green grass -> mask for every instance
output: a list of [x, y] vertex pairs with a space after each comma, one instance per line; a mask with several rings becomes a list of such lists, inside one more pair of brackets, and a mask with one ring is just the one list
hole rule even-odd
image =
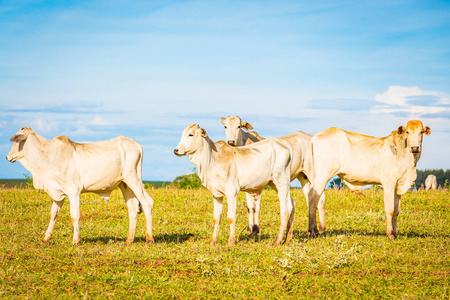
[[212, 218], [213, 206], [211, 194], [205, 189], [190, 190], [162, 189], [148, 189], [155, 201], [153, 222], [155, 243], [151, 245], [144, 243], [144, 216], [140, 214], [135, 243], [129, 246], [123, 246], [129, 225], [126, 206], [119, 192], [114, 191], [108, 203], [92, 193], [81, 196], [81, 243], [78, 247], [71, 244], [73, 231], [69, 216], [69, 206], [67, 200], [58, 219], [52, 240], [47, 244], [41, 244], [49, 220], [51, 200], [44, 192], [31, 189], [0, 189], [0, 298], [50, 298], [55, 299], [92, 298], [209, 298], [213, 299], [232, 298], [258, 299], [313, 298], [335, 299], [344, 298], [367, 299], [450, 299], [450, 191], [410, 192], [402, 197], [398, 240], [390, 241], [385, 235], [385, 227], [382, 192], [372, 191], [357, 193], [330, 190], [326, 192], [327, 234], [312, 240], [306, 235], [307, 223], [307, 210], [305, 200], [300, 190], [292, 190], [292, 195], [297, 203], [294, 238], [289, 246], [271, 247], [279, 225], [279, 204], [275, 193], [270, 190], [264, 191], [262, 199], [261, 235], [250, 239], [245, 236], [247, 217], [244, 193], [238, 198], [237, 245], [227, 247], [228, 229], [225, 204], [218, 246], [211, 247], [209, 243], [212, 232]]

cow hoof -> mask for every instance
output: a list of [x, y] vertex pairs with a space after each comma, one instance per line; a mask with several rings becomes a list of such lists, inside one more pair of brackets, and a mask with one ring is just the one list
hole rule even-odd
[[272, 243], [272, 246], [278, 246], [280, 243], [280, 241], [276, 240]]
[[215, 246], [217, 242], [213, 240], [210, 242], [210, 246]]
[[229, 246], [233, 246], [235, 244], [236, 240], [234, 237], [232, 238], [230, 238], [227, 244]]
[[125, 241], [125, 245], [127, 246], [131, 244], [132, 242], [133, 244], [133, 240], [131, 239], [132, 240], [128, 239]]
[[396, 236], [392, 234], [388, 234], [388, 238], [392, 241], [396, 239]]
[[319, 231], [316, 229], [312, 230], [313, 231], [309, 230], [307, 234], [307, 235], [313, 238], [318, 236], [319, 235]]
[[146, 234], [146, 242], [150, 244], [154, 243], [154, 240], [152, 235], [150, 234]]
[[246, 234], [248, 237], [252, 237], [258, 234], [259, 234], [260, 230], [258, 225], [254, 224], [256, 225], [253, 225], [252, 230], [248, 229], [248, 232], [247, 230]]

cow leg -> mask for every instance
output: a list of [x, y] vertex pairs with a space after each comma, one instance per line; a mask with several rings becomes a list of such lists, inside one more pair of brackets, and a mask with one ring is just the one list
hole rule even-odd
[[253, 197], [253, 196], [247, 193], [246, 194], [246, 198], [248, 214], [248, 228], [246, 234], [247, 236], [251, 236], [252, 234], [253, 227], [254, 223], [255, 203], [256, 202]]
[[308, 208], [309, 206], [308, 194], [311, 188], [311, 184], [308, 180], [303, 177], [304, 176], [301, 172], [300, 174], [297, 178], [300, 182], [302, 186], [302, 190], [305, 197], [306, 202], [307, 206]]
[[256, 235], [260, 232], [259, 219], [260, 212], [261, 208], [261, 193], [259, 193], [254, 196], [255, 205], [254, 222], [254, 224], [252, 230], [252, 236], [255, 235]]
[[211, 245], [215, 245], [217, 243], [219, 231], [220, 222], [223, 209], [223, 197], [214, 197], [214, 210], [213, 214], [214, 222], [214, 229], [211, 241]]
[[[327, 181], [323, 180], [319, 181], [312, 186], [308, 194], [308, 199], [309, 203], [308, 207], [309, 215], [309, 223], [308, 234], [312, 236], [316, 236], [319, 232], [317, 228], [316, 215], [317, 209], [320, 199], [324, 192]], [[322, 210], [324, 210], [324, 202], [323, 200], [321, 207]], [[323, 217], [325, 212], [322, 211]], [[325, 229], [323, 226], [323, 230]]]
[[[291, 213], [293, 209], [291, 199], [289, 192], [290, 185], [290, 181], [288, 179], [288, 184], [283, 184], [280, 182], [273, 182], [269, 184], [277, 193], [279, 198], [280, 204], [280, 227], [275, 240], [273, 243], [274, 246], [279, 245], [283, 238], [285, 230], [286, 231], [289, 220], [291, 217]], [[291, 231], [292, 225], [290, 229]], [[287, 238], [287, 242], [289, 242]]]
[[253, 196], [247, 193], [246, 194], [247, 205], [249, 216], [249, 220], [247, 233], [246, 234], [250, 237], [255, 235], [259, 233], [259, 221], [260, 205], [260, 201], [261, 195], [255, 195]]
[[227, 196], [228, 211], [227, 218], [228, 222], [230, 226], [230, 232], [229, 236], [228, 245], [234, 245], [236, 241], [235, 233], [236, 229], [236, 203], [237, 193], [235, 192], [233, 193], [229, 193]]
[[46, 243], [51, 239], [56, 221], [61, 209], [64, 202], [64, 200], [58, 201], [54, 200], [51, 209], [51, 215], [49, 225], [44, 238], [43, 242]]
[[396, 212], [395, 205], [395, 189], [393, 188], [384, 187], [384, 200], [385, 204], [386, 224], [386, 233], [388, 237], [390, 240], [394, 240], [396, 237], [394, 233], [393, 222], [394, 216]]
[[[317, 230], [317, 224], [315, 227], [315, 232], [319, 232], [317, 233], [322, 234], [324, 233], [326, 229], [325, 222], [325, 195], [326, 194], [322, 193], [319, 198], [318, 204], [317, 206], [319, 213], [319, 230]], [[305, 196], [307, 205], [309, 211], [309, 193], [311, 189], [311, 184], [309, 180], [304, 178], [302, 173], [298, 178], [302, 185], [302, 189], [304, 196]]]
[[326, 229], [325, 220], [325, 193], [322, 192], [321, 196], [320, 196], [318, 204], [319, 220], [319, 234], [321, 234], [325, 233]]
[[395, 192], [394, 197], [394, 214], [392, 220], [393, 234], [396, 238], [398, 234], [397, 225], [397, 218], [399, 214], [400, 210], [401, 195], [397, 195]]
[[284, 243], [287, 244], [289, 244], [292, 239], [293, 233], [293, 227], [295, 212], [295, 202], [291, 195], [289, 193], [290, 202], [288, 202], [288, 210], [291, 210], [290, 216], [288, 221], [286, 230], [287, 232], [286, 239]]
[[[149, 196], [145, 190], [141, 180], [137, 179], [128, 182], [124, 182], [132, 191], [139, 201], [142, 206], [146, 219], [146, 240], [149, 244], [154, 242], [152, 231], [152, 219], [153, 199]], [[130, 223], [131, 225], [131, 220]]]
[[137, 218], [138, 213], [140, 208], [139, 207], [140, 203], [137, 199], [135, 195], [132, 190], [127, 187], [126, 184], [122, 183], [118, 186], [121, 190], [126, 203], [128, 208], [129, 220], [129, 229], [126, 241], [125, 240], [125, 245], [127, 245], [131, 244], [134, 240], [136, 228]]
[[73, 238], [73, 244], [75, 245], [79, 244], [80, 240], [79, 224], [80, 214], [80, 196], [81, 195], [77, 194], [75, 195], [69, 196], [70, 206], [70, 212], [71, 220], [73, 224], [74, 231]]

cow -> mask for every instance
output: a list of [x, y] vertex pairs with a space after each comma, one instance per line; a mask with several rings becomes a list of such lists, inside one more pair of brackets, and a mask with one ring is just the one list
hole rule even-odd
[[64, 201], [67, 196], [70, 204], [70, 214], [74, 229], [73, 240], [74, 245], [79, 244], [80, 240], [79, 226], [80, 212], [80, 194], [88, 192], [96, 193], [105, 199], [109, 199], [111, 191], [117, 187], [121, 190], [127, 204], [129, 216], [129, 229], [125, 245], [133, 243], [138, 213], [142, 207], [146, 217], [146, 242], [153, 242], [152, 227], [152, 221], [153, 199], [146, 193], [142, 181], [142, 166], [143, 152], [142, 148], [135, 140], [121, 136], [113, 139], [89, 143], [80, 143], [72, 142], [67, 136], [59, 136], [49, 140], [41, 136], [28, 127], [22, 127], [10, 140], [14, 143], [6, 158], [11, 162], [19, 161], [32, 175], [34, 187], [45, 191], [53, 199], [50, 222], [44, 238], [44, 243], [48, 242], [52, 236], [56, 220]]
[[[310, 182], [308, 178], [311, 166], [310, 161], [310, 143], [312, 136], [302, 131], [299, 131], [279, 138], [288, 142], [292, 149], [293, 153], [291, 161], [290, 176], [291, 181], [298, 179], [300, 183], [308, 206], [308, 195], [310, 188]], [[228, 144], [232, 146], [238, 146], [249, 145], [265, 139], [256, 132], [250, 130], [254, 129], [251, 124], [247, 122], [243, 122], [239, 116], [230, 116], [220, 119], [225, 128], [226, 136]], [[249, 214], [249, 222], [247, 235], [251, 236], [259, 232], [260, 197], [253, 197], [246, 193], [247, 207]], [[324, 193], [320, 198], [319, 205], [319, 216], [320, 220], [325, 220], [324, 210], [325, 198]], [[320, 234], [324, 233], [325, 228], [321, 228]]]
[[280, 212], [281, 222], [279, 230], [273, 245], [281, 244], [285, 230], [287, 234], [284, 243], [289, 243], [292, 238], [295, 205], [289, 196], [290, 186], [290, 162], [292, 154], [291, 148], [287, 142], [276, 138], [272, 138], [247, 146], [234, 148], [223, 141], [213, 142], [208, 136], [205, 130], [196, 124], [191, 124], [183, 130], [179, 144], [174, 150], [174, 154], [178, 156], [188, 156], [198, 169], [198, 174], [202, 184], [212, 193], [214, 200], [214, 229], [211, 241], [212, 246], [217, 243], [223, 204], [223, 197], [226, 196], [228, 203], [228, 221], [230, 225], [229, 245], [234, 244], [236, 240], [235, 236], [236, 224], [236, 199], [239, 191], [244, 191], [258, 197], [266, 185], [270, 185], [277, 192], [280, 203]]
[[425, 182], [425, 190], [431, 190], [429, 189], [436, 190], [437, 186], [437, 183], [436, 176], [432, 174], [429, 174], [426, 179]]
[[[317, 233], [316, 212], [318, 200], [330, 178], [337, 175], [354, 191], [366, 185], [373, 184], [382, 185], [384, 189], [384, 199], [386, 219], [386, 233], [390, 240], [397, 238], [397, 219], [399, 212], [401, 195], [407, 192], [417, 177], [416, 166], [422, 151], [422, 142], [423, 134], [430, 135], [430, 130], [429, 126], [424, 127], [421, 121], [413, 120], [407, 123], [406, 127], [400, 126], [389, 135], [381, 138], [343, 130], [335, 127], [319, 132], [312, 137], [311, 144], [312, 164], [313, 168], [312, 187], [309, 193], [309, 230]], [[326, 226], [321, 220], [320, 228]]]

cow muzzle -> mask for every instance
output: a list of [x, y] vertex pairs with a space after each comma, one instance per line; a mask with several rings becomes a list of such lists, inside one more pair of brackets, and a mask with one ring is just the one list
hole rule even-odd
[[13, 156], [7, 155], [6, 158], [9, 162], [14, 163], [16, 160]]
[[231, 146], [236, 146], [236, 141], [234, 140], [228, 140], [227, 143]]
[[184, 155], [180, 153], [179, 149], [175, 148], [177, 149], [174, 149], [174, 154], [178, 156], [182, 156]]
[[411, 149], [411, 153], [416, 154], [420, 153], [420, 147], [418, 146], [412, 146]]

